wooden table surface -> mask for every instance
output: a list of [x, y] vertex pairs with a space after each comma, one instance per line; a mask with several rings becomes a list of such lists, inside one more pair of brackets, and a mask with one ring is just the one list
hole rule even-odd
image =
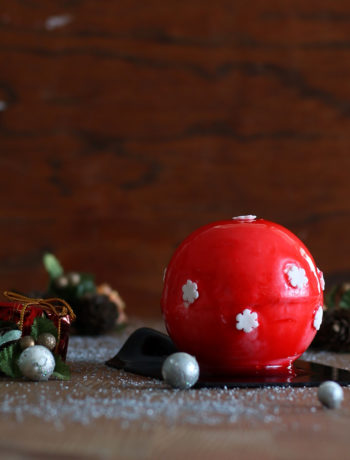
[[[3, 459], [80, 458], [173, 459], [183, 458], [202, 459], [225, 458], [265, 459], [269, 458], [290, 459], [314, 458], [323, 459], [348, 457], [350, 444], [350, 388], [345, 388], [345, 401], [339, 410], [325, 410], [317, 400], [317, 388], [253, 389], [224, 389], [177, 391], [156, 380], [138, 377], [104, 366], [103, 361], [114, 355], [134, 326], [121, 333], [111, 336], [84, 339], [76, 337], [71, 340], [69, 359], [73, 371], [71, 381], [27, 382], [2, 379], [0, 383], [0, 450]], [[323, 353], [309, 353], [309, 359], [350, 368], [350, 355]]]

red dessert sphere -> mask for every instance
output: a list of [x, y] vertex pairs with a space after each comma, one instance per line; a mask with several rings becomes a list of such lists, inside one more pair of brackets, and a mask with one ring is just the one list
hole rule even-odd
[[324, 284], [322, 272], [318, 270], [310, 253], [301, 241], [287, 229], [277, 224], [250, 216], [243, 216], [230, 220], [215, 222], [200, 228], [187, 237], [175, 252], [166, 270], [161, 305], [168, 333], [179, 349], [195, 356], [199, 362], [202, 373], [218, 374], [265, 373], [290, 367], [291, 363], [303, 353], [312, 341], [322, 320], [323, 292]]

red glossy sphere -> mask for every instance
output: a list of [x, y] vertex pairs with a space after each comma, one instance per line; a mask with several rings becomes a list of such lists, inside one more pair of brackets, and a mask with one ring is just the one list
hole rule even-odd
[[221, 374], [267, 373], [286, 368], [305, 351], [311, 342], [322, 320], [323, 290], [323, 277], [306, 247], [295, 235], [280, 225], [249, 216], [231, 220], [215, 222], [200, 228], [185, 239], [175, 252], [167, 268], [161, 302], [162, 310], [168, 332], [179, 349], [195, 356], [199, 362], [202, 373]]

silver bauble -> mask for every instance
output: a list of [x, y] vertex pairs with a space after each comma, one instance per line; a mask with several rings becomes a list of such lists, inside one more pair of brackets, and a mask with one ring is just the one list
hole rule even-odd
[[26, 336], [22, 336], [19, 341], [20, 348], [23, 350], [29, 347], [35, 346], [35, 342], [34, 338], [28, 335]]
[[40, 381], [44, 381], [49, 379], [53, 372], [55, 367], [55, 360], [53, 355], [50, 350], [45, 347], [41, 345], [36, 345], [25, 349], [21, 354], [18, 360], [18, 365], [21, 372], [24, 376], [31, 380]]
[[51, 351], [54, 350], [54, 349], [56, 345], [56, 339], [54, 335], [50, 333], [43, 333], [38, 336], [37, 343], [39, 345], [41, 345], [47, 348]]
[[192, 387], [197, 381], [199, 377], [199, 366], [196, 359], [189, 354], [182, 352], [177, 352], [167, 357], [163, 364], [162, 369], [162, 374], [164, 381], [170, 385], [175, 388], [182, 389], [187, 389]]
[[318, 397], [321, 403], [325, 406], [332, 409], [339, 408], [343, 400], [344, 396], [343, 390], [341, 386], [337, 383], [333, 381], [326, 381], [321, 384], [318, 389]]

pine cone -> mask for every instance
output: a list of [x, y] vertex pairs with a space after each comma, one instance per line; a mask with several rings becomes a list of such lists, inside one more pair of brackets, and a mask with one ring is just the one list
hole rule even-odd
[[127, 321], [127, 317], [125, 312], [125, 308], [126, 306], [124, 301], [121, 297], [119, 293], [108, 284], [107, 283], [103, 283], [103, 284], [97, 286], [97, 293], [100, 294], [106, 295], [109, 299], [111, 301], [115, 304], [118, 312], [118, 316], [117, 323], [118, 325], [122, 325], [126, 323]]
[[118, 312], [116, 308], [115, 303], [110, 301], [106, 295], [96, 294], [87, 294], [76, 301], [73, 308], [76, 315], [76, 320], [73, 324], [78, 334], [85, 335], [97, 335], [112, 331], [115, 327], [118, 315]]
[[343, 308], [338, 308], [334, 309], [324, 311], [324, 316], [322, 324], [311, 346], [314, 348], [339, 352], [345, 352], [350, 351], [350, 310]]

